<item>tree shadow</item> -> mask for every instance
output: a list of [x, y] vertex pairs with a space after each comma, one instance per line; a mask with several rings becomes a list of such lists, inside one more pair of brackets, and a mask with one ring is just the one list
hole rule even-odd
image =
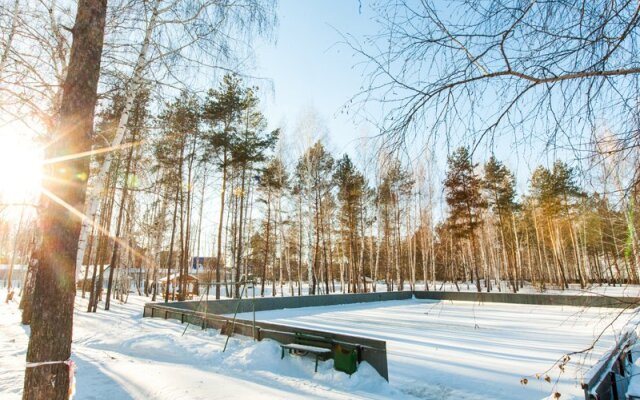
[[76, 399], [81, 400], [101, 400], [107, 398], [111, 400], [128, 400], [133, 399], [133, 396], [123, 389], [118, 381], [114, 379], [102, 370], [98, 364], [89, 359], [85, 359], [74, 353], [73, 359], [77, 366], [76, 375]]

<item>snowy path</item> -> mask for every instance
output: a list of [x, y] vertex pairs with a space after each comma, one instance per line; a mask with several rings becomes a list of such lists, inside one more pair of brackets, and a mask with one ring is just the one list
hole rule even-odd
[[[74, 325], [74, 338], [72, 359], [77, 363], [77, 399], [172, 399], [371, 399], [406, 398], [403, 394], [390, 386], [368, 365], [352, 377], [333, 370], [331, 361], [320, 364], [318, 374], [313, 373], [314, 365], [313, 360], [290, 356], [281, 361], [278, 343], [270, 341], [255, 343], [249, 340], [232, 339], [226, 353], [221, 352], [225, 338], [213, 330], [204, 332], [197, 328], [191, 328], [182, 336], [184, 326], [174, 321], [141, 318], [143, 304], [149, 299], [131, 296], [128, 304], [112, 304], [112, 311], [87, 314], [84, 310], [86, 302], [78, 297]], [[6, 304], [0, 305], [0, 398], [4, 400], [20, 399], [21, 395], [28, 330], [19, 324], [20, 317], [16, 303]]]
[[[436, 302], [425, 300], [397, 301], [259, 312], [256, 319], [301, 327], [370, 337], [387, 341], [390, 382], [392, 386], [408, 394], [425, 399], [542, 399], [557, 390], [564, 398], [585, 398], [578, 382], [582, 375], [614, 342], [614, 338], [630, 317], [631, 313], [627, 313], [617, 320], [587, 356], [575, 356], [563, 375], [557, 367], [548, 372], [552, 383], [536, 378], [534, 374], [546, 372], [565, 352], [580, 350], [591, 345], [592, 341], [620, 311], [612, 309], [522, 305], [489, 303], [481, 304], [466, 302]], [[524, 376], [529, 380], [527, 386], [519, 383]], [[251, 318], [249, 314], [241, 316]]]

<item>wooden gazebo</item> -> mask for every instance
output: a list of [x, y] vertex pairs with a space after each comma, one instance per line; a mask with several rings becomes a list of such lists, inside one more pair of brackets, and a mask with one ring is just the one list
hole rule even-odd
[[[188, 274], [183, 276], [186, 286], [186, 292], [184, 298], [188, 300], [192, 299], [199, 294], [198, 288], [199, 286], [199, 282], [198, 278], [192, 275]], [[171, 274], [169, 282], [169, 300], [174, 300], [180, 295], [179, 278], [179, 274]], [[163, 299], [166, 293], [167, 277], [165, 276], [159, 280], [162, 295]]]

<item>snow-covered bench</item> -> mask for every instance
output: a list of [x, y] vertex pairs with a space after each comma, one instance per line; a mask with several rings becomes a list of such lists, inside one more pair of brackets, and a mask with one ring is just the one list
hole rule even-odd
[[312, 354], [315, 355], [315, 372], [317, 372], [318, 364], [320, 357], [327, 356], [331, 354], [333, 350], [329, 349], [320, 347], [291, 343], [293, 344], [282, 344], [281, 346], [282, 352], [281, 359], [284, 358], [285, 353], [285, 349], [288, 349], [289, 354], [294, 353], [300, 355]]
[[[282, 350], [281, 359], [283, 359], [285, 355], [285, 350], [288, 350], [289, 354], [304, 355], [311, 354], [315, 356], [315, 372], [317, 372], [318, 362], [321, 359], [325, 360], [330, 357], [333, 351], [332, 349], [334, 344], [332, 339], [319, 336], [296, 333], [294, 343], [284, 344], [280, 345]], [[320, 347], [322, 346], [329, 346], [327, 347]]]

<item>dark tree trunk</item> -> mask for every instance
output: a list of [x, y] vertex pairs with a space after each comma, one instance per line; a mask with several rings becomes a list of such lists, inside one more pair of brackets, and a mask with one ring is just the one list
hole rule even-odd
[[[271, 208], [271, 194], [269, 191], [266, 204], [267, 208], [266, 223], [266, 240], [264, 256], [264, 260], [262, 268], [261, 279], [261, 289], [260, 296], [264, 298], [264, 292], [266, 276], [266, 272], [268, 263], [270, 246], [270, 222], [271, 218], [270, 214]], [[271, 294], [275, 296], [275, 273], [273, 273], [274, 285], [274, 289]]]
[[320, 227], [319, 222], [320, 210], [319, 201], [320, 203], [318, 190], [315, 190], [315, 209], [314, 207], [315, 215], [315, 241], [313, 261], [312, 278], [312, 286], [309, 293], [311, 295], [316, 295], [316, 284], [317, 286], [316, 275], [319, 270], [318, 263], [319, 265], [319, 257], [320, 235]]
[[[184, 250], [185, 252], [184, 235], [185, 222], [184, 213], [184, 190], [182, 189], [182, 185], [180, 185], [179, 196], [179, 200], [180, 218], [179, 222], [180, 228], [179, 232], [180, 250], [180, 255], [178, 259], [178, 281], [176, 286], [178, 287], [178, 293], [177, 298], [180, 302], [185, 300], [185, 294], [183, 286], [185, 281], [184, 272]], [[180, 166], [180, 181], [182, 181], [182, 169]]]
[[[124, 177], [124, 184], [120, 203], [120, 207], [116, 224], [115, 238], [109, 268], [109, 274], [107, 292], [104, 310], [110, 310], [111, 295], [113, 283], [113, 278], [118, 266], [120, 242], [121, 242], [121, 227], [125, 209], [128, 199], [128, 188], [129, 176], [131, 172], [131, 164], [133, 156], [134, 145], [129, 148]], [[134, 129], [132, 139], [132, 143], [135, 143], [136, 137]]]
[[[82, 284], [82, 298], [85, 298], [85, 294], [87, 290], [87, 282], [88, 278], [89, 266], [91, 260], [91, 256], [93, 247], [95, 234], [95, 230], [92, 230], [92, 231], [89, 238], [88, 249], [89, 251], [87, 259], [89, 260], [86, 265], [84, 273], [84, 276]], [[94, 267], [94, 277], [95, 275], [95, 265]], [[84, 262], [81, 263], [84, 264]]]
[[302, 296], [302, 288], [301, 290], [302, 282], [302, 260], [303, 238], [303, 234], [302, 211], [302, 193], [300, 193], [298, 203], [299, 219], [298, 223], [299, 227], [299, 235], [298, 258], [297, 272], [298, 276], [298, 296]]
[[224, 220], [224, 213], [226, 190], [227, 168], [227, 153], [225, 148], [223, 155], [222, 178], [222, 186], [220, 196], [220, 209], [219, 222], [217, 236], [217, 250], [216, 257], [215, 275], [216, 277], [215, 292], [216, 300], [220, 299], [221, 269], [220, 271], [222, 242], [222, 235]]
[[244, 214], [244, 201], [243, 197], [245, 192], [245, 188], [246, 168], [243, 168], [241, 178], [241, 193], [240, 200], [239, 221], [238, 236], [237, 255], [236, 259], [235, 284], [235, 298], [240, 298], [240, 284], [241, 273], [243, 245], [243, 221], [245, 217]]
[[[28, 364], [25, 371], [23, 400], [61, 400], [69, 398], [69, 367], [64, 363], [71, 356], [76, 257], [81, 220], [75, 213], [84, 206], [89, 165], [88, 156], [50, 164], [45, 172], [48, 177], [43, 183], [47, 199], [43, 202], [41, 225], [43, 234], [41, 256], [36, 282], [31, 325], [31, 333], [26, 358], [28, 363], [55, 362], [46, 365]], [[79, 0], [73, 33], [73, 42], [70, 54], [67, 77], [64, 84], [60, 112], [53, 138], [45, 154], [48, 159], [82, 153], [90, 150], [104, 33], [107, 0]]]
[[178, 184], [176, 191], [176, 196], [174, 206], [172, 224], [172, 230], [170, 242], [170, 246], [168, 255], [167, 266], [167, 275], [165, 295], [164, 303], [168, 303], [169, 299], [169, 294], [171, 283], [171, 270], [173, 259], [173, 252], [175, 240], [176, 223], [177, 215], [177, 211], [179, 192], [180, 188]]
[[181, 283], [181, 290], [182, 300], [184, 300], [187, 293], [187, 283], [186, 279], [189, 274], [189, 269], [191, 264], [189, 259], [191, 256], [190, 252], [191, 234], [191, 225], [192, 205], [193, 201], [191, 193], [192, 193], [192, 184], [193, 166], [195, 155], [197, 141], [193, 140], [188, 163], [187, 175], [188, 189], [186, 195], [186, 219], [185, 235], [183, 245], [183, 251], [181, 255], [183, 269], [184, 267], [183, 279]]
[[[102, 210], [100, 216], [99, 226], [101, 227], [99, 237], [98, 244], [94, 261], [94, 272], [92, 276], [91, 289], [88, 305], [87, 312], [96, 312], [98, 302], [101, 297], [104, 277], [104, 260], [107, 249], [108, 236], [104, 232], [110, 232], [113, 208], [115, 200], [116, 183], [118, 172], [120, 165], [120, 159], [118, 156], [118, 161], [114, 172], [110, 173], [106, 187], [109, 194], [103, 204]], [[98, 265], [100, 265], [97, 279], [96, 274], [98, 270]]]

